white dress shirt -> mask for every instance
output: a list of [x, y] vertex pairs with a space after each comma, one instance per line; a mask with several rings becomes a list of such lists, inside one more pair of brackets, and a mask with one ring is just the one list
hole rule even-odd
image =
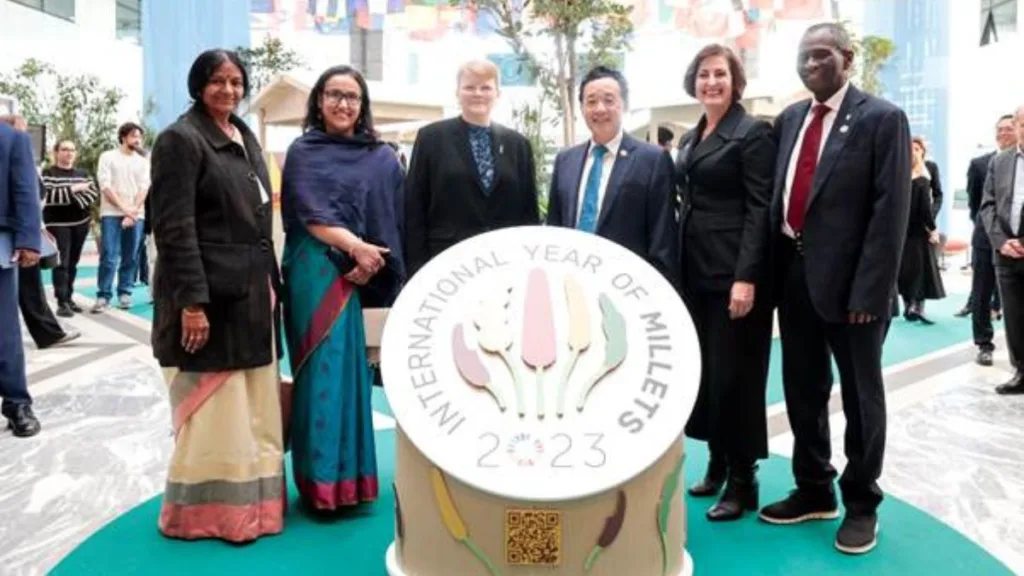
[[[813, 109], [819, 103], [815, 100], [809, 108], [798, 136], [790, 155], [786, 177], [783, 200], [782, 232], [792, 238], [796, 236], [788, 223], [786, 215], [788, 214], [791, 191], [797, 164], [805, 133], [814, 116]], [[830, 109], [823, 119], [822, 136], [818, 153], [819, 160], [828, 140], [840, 107], [849, 89], [849, 82], [846, 82], [835, 94], [823, 103]]]
[[[600, 217], [606, 190], [611, 172], [623, 138], [623, 133], [621, 129], [617, 136], [605, 145], [607, 150], [603, 158], [601, 179], [598, 191], [597, 214]], [[594, 160], [593, 150], [598, 144], [591, 139], [588, 145], [586, 158], [578, 189], [577, 210], [576, 214], [577, 224], [582, 213], [587, 183]]]
[[[1019, 146], [1015, 158], [1015, 168], [1014, 187], [1012, 192], [1011, 211], [1009, 215], [1011, 228], [1011, 238], [1017, 236], [1018, 230], [1020, 230], [1021, 211], [1024, 206], [1024, 151]], [[1001, 246], [994, 248], [999, 251]]]

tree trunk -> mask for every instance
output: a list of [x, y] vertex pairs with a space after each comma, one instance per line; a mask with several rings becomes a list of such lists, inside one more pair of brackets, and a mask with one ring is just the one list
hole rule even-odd
[[565, 57], [566, 53], [565, 46], [565, 37], [560, 34], [555, 36], [555, 44], [557, 67], [555, 80], [558, 88], [558, 95], [561, 105], [563, 129], [563, 145], [568, 146], [572, 144], [573, 140], [573, 121], [574, 123], [573, 110], [571, 107], [571, 97], [567, 88], [566, 79], [567, 74]]
[[568, 108], [569, 127], [568, 134], [569, 139], [565, 145], [572, 145], [575, 141], [576, 100], [575, 95], [578, 76], [578, 68], [576, 46], [577, 38], [574, 34], [566, 37], [567, 43], [567, 48], [568, 66], [569, 72], [566, 79], [566, 89]]

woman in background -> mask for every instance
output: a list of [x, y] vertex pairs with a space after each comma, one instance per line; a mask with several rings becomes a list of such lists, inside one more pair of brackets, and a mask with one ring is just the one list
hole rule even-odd
[[713, 43], [700, 51], [689, 66], [685, 76], [685, 91], [700, 102], [705, 112], [696, 127], [683, 138], [677, 160], [677, 181], [681, 195], [681, 274], [684, 299], [693, 318], [701, 346], [702, 370], [697, 400], [684, 432], [690, 437], [709, 442], [710, 460], [705, 478], [689, 489], [693, 496], [713, 496], [726, 484], [724, 494], [706, 513], [711, 521], [734, 520], [758, 506], [757, 461], [767, 457], [767, 429], [765, 395], [772, 326], [772, 307], [768, 289], [767, 244], [776, 148], [770, 125], [748, 114], [739, 102], [747, 81], [741, 62], [730, 49]]
[[925, 145], [922, 137], [913, 137], [912, 142], [912, 176], [910, 213], [907, 232], [898, 279], [898, 291], [904, 302], [904, 317], [909, 321], [920, 321], [926, 324], [934, 323], [924, 315], [923, 306], [924, 300], [945, 298], [945, 292], [934, 248], [940, 243], [932, 206], [932, 177], [925, 160]]
[[409, 163], [405, 203], [405, 238], [406, 258], [410, 276], [440, 252], [474, 235], [506, 227], [540, 224], [533, 154], [529, 141], [521, 134], [491, 121], [491, 115], [499, 94], [499, 70], [493, 62], [474, 61], [461, 66], [457, 76], [457, 94], [461, 110], [460, 117], [438, 121], [423, 128], [418, 133]]
[[370, 97], [363, 75], [346, 65], [325, 70], [310, 92], [302, 135], [288, 149], [283, 173], [281, 202], [286, 238], [282, 266], [285, 279], [285, 322], [294, 382], [290, 431], [294, 478], [304, 504], [315, 511], [333, 511], [377, 499], [378, 485], [371, 403], [372, 374], [367, 358], [363, 314], [365, 302], [372, 299], [375, 306], [390, 306], [404, 279], [399, 220], [403, 173], [394, 151], [378, 138], [373, 126]]
[[282, 532], [286, 498], [279, 370], [279, 274], [273, 248], [269, 177], [256, 136], [233, 111], [250, 89], [246, 71], [235, 52], [212, 50], [199, 55], [188, 74], [188, 91], [195, 104], [159, 136], [152, 151], [152, 219], [160, 259], [155, 263], [153, 348], [169, 386], [175, 442], [159, 523], [163, 535], [183, 539], [216, 538], [239, 543]]

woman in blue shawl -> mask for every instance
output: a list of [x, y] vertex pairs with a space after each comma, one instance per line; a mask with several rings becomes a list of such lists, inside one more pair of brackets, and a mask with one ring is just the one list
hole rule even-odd
[[390, 306], [404, 279], [399, 227], [403, 173], [394, 152], [378, 138], [374, 131], [367, 85], [360, 73], [347, 66], [336, 66], [323, 73], [311, 91], [302, 135], [289, 148], [284, 167], [281, 202], [286, 236], [283, 260], [285, 325], [294, 382], [290, 434], [294, 478], [305, 505], [314, 510], [329, 511], [377, 499], [378, 486], [371, 404], [372, 372], [367, 360], [362, 309], [370, 299], [375, 307]]

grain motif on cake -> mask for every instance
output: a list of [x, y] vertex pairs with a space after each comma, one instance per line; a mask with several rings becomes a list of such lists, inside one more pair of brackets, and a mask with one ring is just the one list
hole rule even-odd
[[491, 380], [490, 374], [475, 350], [468, 347], [465, 341], [463, 325], [461, 323], [454, 326], [452, 336], [452, 348], [454, 363], [461, 376], [472, 386], [485, 390], [490, 393], [498, 405], [499, 409], [504, 412], [506, 408], [504, 400], [500, 393], [494, 386]]
[[520, 378], [513, 362], [510, 357], [509, 352], [513, 344], [513, 333], [508, 321], [508, 308], [510, 301], [511, 287], [501, 290], [497, 290], [497, 297], [479, 302], [475, 312], [474, 323], [477, 329], [477, 339], [479, 347], [487, 353], [498, 356], [504, 363], [512, 378], [516, 396], [517, 410], [520, 417], [525, 416], [525, 403]]
[[602, 531], [595, 546], [588, 555], [584, 564], [584, 573], [589, 573], [602, 550], [607, 549], [616, 539], [622, 527], [624, 521], [626, 509], [626, 496], [624, 491], [620, 489], [617, 493], [616, 507], [613, 513], [606, 520]]
[[458, 512], [452, 499], [442, 472], [434, 466], [431, 470], [432, 485], [436, 503], [444, 525], [453, 538], [467, 547], [487, 569], [492, 576], [500, 576], [500, 572], [495, 568], [490, 560], [486, 555], [470, 537], [467, 527]]
[[589, 307], [582, 287], [573, 274], [566, 274], [564, 281], [564, 287], [567, 309], [569, 332], [568, 345], [570, 352], [570, 358], [562, 378], [559, 383], [556, 413], [559, 418], [563, 417], [566, 391], [570, 380], [581, 355], [590, 348], [592, 339]]
[[542, 509], [507, 509], [505, 517], [505, 564], [516, 566], [557, 566], [561, 563], [562, 547], [562, 513], [556, 510]]
[[599, 295], [599, 303], [602, 313], [602, 327], [605, 337], [605, 357], [601, 366], [582, 389], [577, 406], [578, 411], [582, 412], [584, 408], [589, 395], [595, 386], [624, 362], [628, 351], [626, 321], [612, 301], [605, 293]]
[[662, 551], [662, 574], [667, 576], [669, 559], [668, 540], [669, 525], [668, 523], [672, 508], [672, 503], [679, 484], [679, 479], [682, 469], [682, 455], [671, 472], [664, 480], [658, 507], [657, 516], [658, 529], [661, 541]]
[[522, 357], [525, 364], [533, 369], [536, 375], [537, 417], [542, 420], [545, 416], [544, 372], [557, 361], [557, 349], [551, 298], [547, 273], [542, 269], [537, 268], [530, 272], [527, 286], [522, 335]]

